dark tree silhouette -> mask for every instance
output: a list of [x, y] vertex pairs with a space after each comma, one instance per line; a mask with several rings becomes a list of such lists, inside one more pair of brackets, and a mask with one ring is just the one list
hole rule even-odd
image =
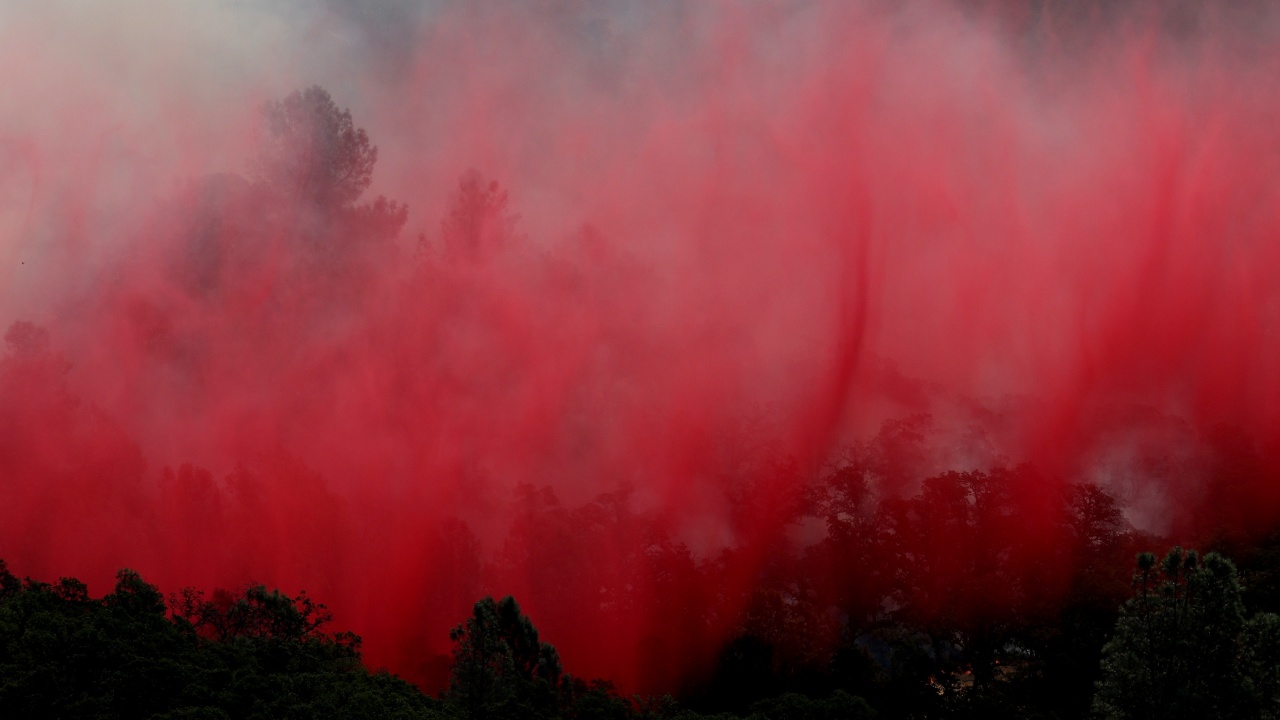
[[66, 577], [53, 585], [15, 577], [0, 560], [0, 718], [156, 718], [162, 720], [224, 720], [228, 718], [305, 718], [428, 720], [445, 717], [437, 703], [406, 682], [385, 673], [367, 673], [353, 644], [339, 641], [345, 635], [320, 633], [315, 621], [323, 617], [322, 606], [255, 586], [231, 600], [227, 612], [254, 617], [241, 632], [218, 639], [198, 636], [176, 607], [169, 614], [161, 592], [131, 570], [120, 570], [113, 593], [94, 599], [83, 582]]
[[236, 597], [225, 591], [215, 591], [211, 600], [206, 598], [202, 592], [189, 587], [169, 600], [175, 620], [188, 625], [201, 636], [222, 641], [237, 637], [274, 639], [295, 642], [318, 641], [356, 648], [360, 639], [348, 633], [331, 634], [323, 629], [333, 620], [325, 605], [313, 601], [304, 591], [294, 598], [261, 585], [251, 585]]
[[453, 668], [447, 697], [469, 718], [516, 718], [553, 717], [557, 714], [563, 673], [558, 654], [552, 645], [540, 641], [538, 632], [513, 598], [509, 596], [498, 602], [488, 596], [475, 604], [471, 618], [451, 631], [450, 636], [455, 643]]

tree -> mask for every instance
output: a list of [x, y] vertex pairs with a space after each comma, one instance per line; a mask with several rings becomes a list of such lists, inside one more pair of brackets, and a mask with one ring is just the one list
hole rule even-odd
[[441, 221], [441, 232], [445, 252], [451, 257], [477, 260], [487, 253], [502, 246], [515, 237], [515, 225], [520, 216], [508, 213], [508, 193], [495, 181], [486, 182], [477, 171], [471, 170], [461, 177], [450, 206], [449, 214]]
[[1113, 638], [1103, 649], [1102, 671], [1094, 706], [1102, 717], [1118, 719], [1235, 718], [1273, 717], [1280, 706], [1274, 663], [1280, 618], [1265, 612], [1246, 622], [1236, 567], [1224, 556], [1210, 552], [1201, 561], [1196, 552], [1174, 547], [1158, 565], [1153, 553], [1139, 554], [1134, 596], [1123, 607]]
[[175, 621], [190, 627], [195, 633], [205, 638], [223, 641], [238, 637], [282, 640], [297, 643], [328, 643], [347, 648], [354, 654], [360, 643], [359, 637], [347, 632], [330, 633], [323, 629], [333, 620], [325, 605], [311, 599], [305, 591], [294, 597], [262, 585], [249, 585], [238, 597], [221, 590], [214, 592], [212, 599], [206, 599], [201, 591], [189, 587], [169, 600]]
[[408, 220], [407, 206], [380, 196], [368, 202], [359, 202], [370, 185], [379, 153], [364, 130], [354, 125], [350, 112], [337, 106], [325, 89], [314, 86], [263, 107], [264, 136], [258, 157], [251, 163], [250, 172], [266, 203], [277, 205], [282, 212], [265, 214], [283, 225], [258, 236], [268, 243], [273, 235], [291, 240], [307, 280], [323, 274], [337, 297], [361, 288], [395, 253], [390, 243]]
[[1059, 544], [1048, 562], [1060, 572], [1068, 573], [1069, 580], [1050, 615], [1043, 618], [1024, 635], [1023, 641], [1031, 652], [1038, 680], [1033, 693], [1046, 704], [1062, 708], [1071, 717], [1088, 716], [1096, 683], [1100, 678], [1099, 660], [1102, 648], [1112, 636], [1121, 606], [1130, 593], [1130, 555], [1128, 549], [1132, 531], [1117, 500], [1101, 488], [1091, 483], [1065, 487], [1064, 543]]
[[355, 126], [348, 110], [338, 108], [327, 91], [317, 85], [300, 92], [294, 92], [281, 101], [267, 103], [264, 109], [266, 139], [260, 156], [251, 167], [255, 180], [271, 187], [291, 199], [309, 202], [319, 207], [340, 208], [352, 206], [370, 185], [378, 154], [364, 130]]
[[1280, 717], [1280, 616], [1265, 611], [1256, 615], [1245, 624], [1240, 665], [1245, 681], [1245, 691], [1260, 720], [1275, 720]]
[[455, 644], [453, 669], [447, 696], [468, 718], [553, 717], [557, 713], [563, 672], [558, 654], [553, 646], [540, 640], [537, 630], [512, 597], [508, 596], [498, 602], [487, 596], [474, 605], [472, 617], [451, 631], [450, 638]]
[[[344, 635], [320, 634], [316, 619], [328, 616], [318, 604], [254, 586], [238, 598], [227, 597], [234, 612], [252, 617], [243, 633], [203, 639], [175, 607], [168, 615], [162, 594], [133, 571], [121, 570], [113, 593], [94, 599], [83, 582], [67, 577], [52, 585], [14, 576], [0, 560], [0, 717], [151, 718], [166, 720], [224, 720], [230, 718], [332, 718], [336, 720], [431, 720], [445, 717], [436, 702], [405, 681], [382, 672], [371, 674], [362, 666], [356, 646], [339, 644]], [[187, 592], [183, 598], [200, 598]]]

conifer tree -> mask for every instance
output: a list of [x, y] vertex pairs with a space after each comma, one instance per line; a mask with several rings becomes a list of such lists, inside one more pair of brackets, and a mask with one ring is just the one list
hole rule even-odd
[[1103, 649], [1102, 675], [1094, 705], [1100, 716], [1111, 719], [1242, 718], [1273, 717], [1278, 699], [1275, 672], [1277, 617], [1263, 613], [1246, 622], [1237, 571], [1229, 559], [1212, 552], [1200, 559], [1196, 552], [1174, 547], [1158, 565], [1153, 553], [1138, 555], [1138, 571], [1134, 578], [1135, 594], [1123, 607], [1113, 638]]

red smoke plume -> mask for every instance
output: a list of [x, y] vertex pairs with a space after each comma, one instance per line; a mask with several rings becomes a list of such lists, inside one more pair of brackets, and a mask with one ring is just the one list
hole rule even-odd
[[[216, 6], [179, 19], [139, 3], [109, 17], [81, 17], [30, 4], [0, 13], [0, 61], [26, 70], [0, 88], [0, 318], [11, 325], [0, 375], [0, 557], [32, 576], [77, 575], [100, 587], [125, 565], [167, 590], [260, 582], [308, 591], [363, 637], [371, 662], [437, 682], [449, 629], [482, 594], [515, 594], [576, 673], [610, 676], [636, 688], [667, 688], [702, 667], [754, 607], [753, 591], [826, 530], [806, 506], [807, 489], [851, 446], [879, 448], [870, 496], [877, 503], [941, 491], [926, 477], [1030, 463], [1010, 476], [1019, 516], [989, 527], [1024, 540], [1012, 567], [1036, 574], [1035, 552], [1060, 540], [1050, 499], [1072, 482], [1095, 482], [1122, 499], [1135, 526], [1172, 535], [1269, 529], [1280, 519], [1280, 283], [1280, 158], [1274, 12], [1099, 10], [967, 4], [784, 3], [743, 8], [552, 2], [420, 10], [398, 3], [372, 17], [335, 1], [277, 14]], [[297, 178], [347, 172], [309, 161], [260, 109], [318, 81], [379, 149], [369, 189], [315, 191]], [[919, 506], [909, 531], [940, 560], [988, 541], [959, 544]], [[842, 594], [872, 556], [809, 566], [818, 593]], [[931, 574], [935, 598], [962, 579]]]

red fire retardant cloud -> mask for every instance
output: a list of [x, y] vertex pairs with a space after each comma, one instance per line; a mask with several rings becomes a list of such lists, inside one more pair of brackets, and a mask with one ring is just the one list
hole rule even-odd
[[[440, 681], [449, 630], [481, 595], [514, 593], [574, 671], [642, 689], [667, 689], [707, 667], [777, 565], [824, 538], [822, 521], [804, 522], [806, 489], [849, 449], [874, 437], [885, 453], [867, 502], [924, 500], [898, 517], [938, 568], [920, 597], [962, 593], [946, 570], [996, 541], [982, 532], [961, 543], [928, 508], [947, 504], [941, 472], [1009, 469], [1018, 517], [974, 521], [1022, 540], [1010, 567], [1032, 577], [1038, 551], [1061, 540], [1052, 499], [1073, 483], [1096, 483], [1123, 501], [1130, 523], [1155, 533], [1264, 532], [1280, 520], [1280, 283], [1280, 102], [1273, 91], [1279, 15], [1255, 8], [1160, 11], [1142, 3], [942, 3], [593, 4], [390, 4], [379, 16], [320, 2], [280, 12], [214, 5], [183, 18], [140, 2], [105, 14], [20, 3], [0, 14], [0, 63], [11, 69], [0, 92], [0, 321], [9, 328], [0, 373], [0, 553], [18, 573], [80, 576], [99, 589], [124, 565], [165, 589], [235, 587], [251, 580], [311, 593], [364, 638], [368, 660], [431, 684]], [[318, 83], [378, 149], [370, 186], [357, 197], [309, 195], [262, 169], [280, 151], [263, 107]], [[874, 557], [831, 557], [812, 567], [820, 593], [849, 595]], [[939, 613], [974, 605], [919, 602]]]

